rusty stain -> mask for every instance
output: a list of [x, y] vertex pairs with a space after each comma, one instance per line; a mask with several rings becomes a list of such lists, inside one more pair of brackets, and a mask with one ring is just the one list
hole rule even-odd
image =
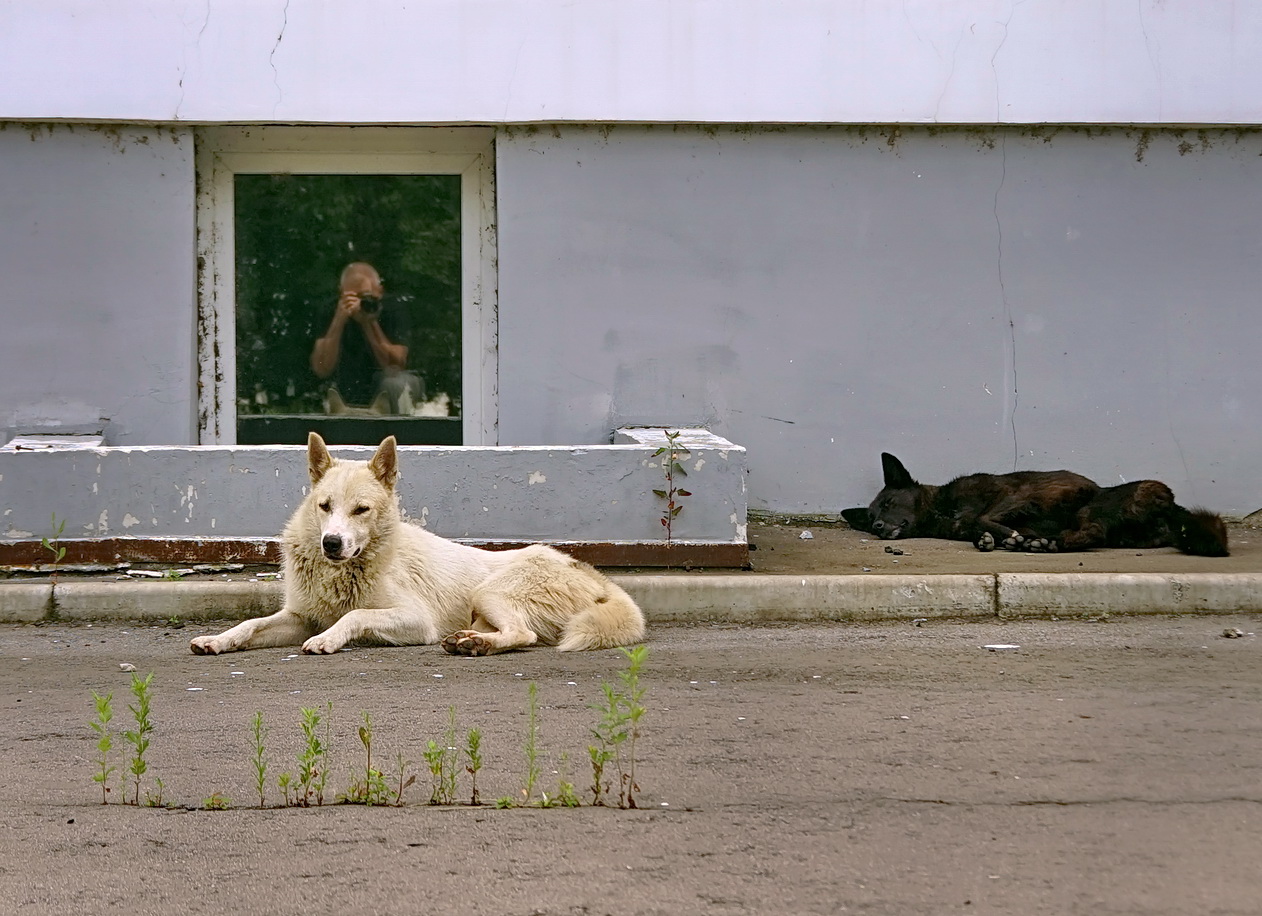
[[[58, 545], [67, 549], [61, 565], [105, 565], [123, 563], [187, 564], [208, 564], [238, 562], [261, 565], [277, 565], [280, 561], [279, 540], [270, 538], [141, 538], [108, 536], [99, 538], [61, 539]], [[749, 546], [744, 543], [667, 543], [655, 542], [550, 542], [553, 546], [580, 560], [599, 567], [704, 568], [750, 568]], [[39, 540], [19, 540], [0, 543], [0, 568], [40, 567], [49, 573], [47, 550]], [[528, 546], [532, 541], [486, 541], [460, 539], [464, 543], [490, 550], [504, 550]]]

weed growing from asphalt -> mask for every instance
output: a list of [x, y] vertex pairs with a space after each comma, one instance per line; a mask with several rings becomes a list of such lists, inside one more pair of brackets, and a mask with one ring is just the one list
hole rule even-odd
[[635, 777], [636, 743], [639, 736], [639, 721], [645, 711], [642, 700], [646, 688], [640, 685], [639, 675], [649, 650], [645, 645], [633, 649], [619, 648], [628, 661], [628, 667], [619, 673], [620, 689], [605, 681], [600, 684], [605, 702], [593, 706], [601, 715], [600, 721], [590, 730], [597, 743], [587, 746], [593, 775], [592, 792], [594, 805], [603, 805], [609, 794], [609, 781], [605, 777], [605, 770], [610, 763], [615, 764], [618, 780], [618, 806], [625, 808], [636, 808], [634, 793], [640, 789]]
[[164, 799], [165, 785], [161, 778], [155, 777], [155, 783], [156, 793], [151, 793], [146, 789], [145, 798], [145, 805], [148, 807], [165, 807]]
[[441, 743], [432, 739], [427, 742], [427, 749], [423, 752], [431, 777], [431, 790], [430, 805], [447, 805], [454, 804], [455, 798], [458, 757], [458, 749], [456, 745], [455, 706], [449, 706], [448, 725]]
[[394, 800], [394, 806], [403, 806], [403, 795], [406, 789], [416, 782], [416, 773], [408, 773], [408, 768], [412, 765], [412, 761], [406, 760], [402, 752], [397, 752], [396, 759], [398, 782]]
[[[637, 750], [645, 689], [639, 680], [649, 648], [620, 649], [628, 663], [614, 684], [601, 681], [603, 701], [590, 707], [600, 713], [599, 721], [589, 730], [594, 742], [587, 747], [592, 770], [592, 806], [612, 805], [611, 777], [618, 778], [617, 805], [622, 808], [637, 808]], [[333, 703], [322, 706], [300, 709], [303, 745], [296, 758], [297, 772], [283, 772], [274, 778], [285, 807], [323, 806], [330, 771]], [[478, 779], [484, 764], [481, 730], [468, 728], [463, 749], [458, 747], [457, 708], [451, 705], [441, 742], [431, 739], [423, 753], [431, 776], [430, 805], [455, 805], [460, 763], [470, 779], [469, 805], [483, 805]], [[494, 801], [495, 808], [530, 807], [578, 807], [582, 804], [570, 775], [570, 754], [561, 751], [555, 792], [541, 789], [543, 754], [540, 743], [540, 708], [537, 682], [527, 685], [525, 773], [517, 795], [504, 795]], [[375, 732], [371, 715], [365, 711], [358, 735], [365, 754], [362, 775], [355, 770], [347, 790], [337, 795], [338, 803], [402, 807], [405, 792], [418, 778], [402, 752], [397, 754], [397, 772], [387, 775], [374, 760]], [[150, 771], [146, 756], [154, 727], [151, 716], [153, 672], [142, 678], [133, 673], [131, 687], [136, 703], [128, 706], [136, 726], [120, 733], [132, 750], [121, 784], [124, 804], [139, 805], [143, 778]], [[110, 761], [114, 745], [112, 695], [92, 692], [97, 717], [88, 723], [98, 737], [93, 780], [101, 786], [101, 804], [108, 804], [111, 778], [119, 769]], [[259, 808], [267, 807], [268, 762], [267, 745], [269, 730], [259, 709], [250, 720], [250, 764]], [[156, 792], [145, 791], [145, 806], [166, 807], [164, 781], [155, 777]], [[232, 806], [231, 799], [217, 791], [201, 801], [203, 810], [222, 810]]]
[[[304, 745], [297, 758], [298, 769], [295, 804], [304, 807], [323, 804], [323, 795], [326, 782], [329, 748], [326, 740], [322, 740], [320, 725], [331, 715], [332, 705], [330, 701], [326, 706], [324, 717], [319, 708], [301, 708], [301, 723]], [[328, 726], [326, 722], [324, 733], [327, 739]]]
[[576, 793], [575, 786], [569, 779], [569, 756], [567, 752], [562, 752], [560, 756], [560, 762], [558, 770], [558, 786], [556, 792], [551, 796], [544, 795], [545, 807], [579, 807], [581, 802]]
[[636, 808], [634, 793], [640, 789], [636, 779], [636, 745], [640, 735], [639, 723], [645, 711], [642, 701], [646, 688], [639, 683], [639, 675], [649, 651], [647, 646], [640, 645], [630, 650], [621, 646], [619, 650], [628, 660], [628, 667], [618, 674], [623, 688], [622, 706], [626, 714], [629, 733], [627, 759], [627, 768], [622, 778], [623, 787], [622, 800], [627, 808]]
[[257, 709], [251, 721], [251, 748], [252, 752], [251, 763], [254, 774], [255, 787], [258, 795], [260, 809], [266, 806], [265, 791], [268, 766], [265, 743], [268, 731], [264, 723], [262, 711]]
[[113, 717], [112, 704], [112, 693], [102, 696], [93, 691], [93, 696], [96, 712], [96, 718], [88, 723], [98, 736], [97, 747], [96, 770], [92, 780], [100, 785], [102, 794], [101, 803], [106, 805], [110, 789], [108, 782], [116, 767], [109, 764], [109, 756], [113, 746], [113, 737], [109, 725]]
[[481, 801], [478, 788], [477, 778], [482, 766], [481, 747], [481, 732], [476, 729], [470, 729], [467, 734], [465, 753], [467, 760], [465, 771], [470, 774], [471, 788], [470, 806], [481, 806]]
[[291, 797], [290, 788], [293, 778], [293, 774], [289, 772], [283, 772], [277, 778], [277, 788], [281, 791], [285, 807], [295, 804]]
[[533, 681], [528, 684], [527, 693], [527, 732], [524, 748], [526, 763], [526, 770], [524, 784], [521, 790], [524, 805], [529, 805], [540, 776], [539, 748], [538, 743], [539, 728], [538, 711], [537, 684]]
[[210, 796], [202, 800], [202, 808], [206, 810], [218, 811], [227, 810], [232, 807], [232, 802], [230, 798], [216, 791]]
[[136, 698], [136, 705], [128, 705], [135, 722], [135, 729], [123, 731], [122, 736], [132, 747], [132, 756], [129, 762], [128, 771], [134, 781], [135, 792], [132, 804], [139, 806], [141, 781], [148, 768], [145, 756], [150, 743], [149, 735], [153, 728], [150, 713], [151, 697], [149, 688], [154, 674], [151, 672], [142, 679], [133, 672], [130, 689]]
[[365, 710], [362, 723], [358, 730], [358, 735], [365, 752], [365, 767], [363, 777], [354, 779], [346, 792], [338, 796], [338, 801], [349, 804], [360, 804], [368, 806], [388, 804], [390, 791], [381, 770], [373, 768], [372, 761], [373, 729], [371, 717]]
[[662, 468], [666, 483], [665, 489], [653, 489], [654, 494], [667, 501], [660, 520], [664, 529], [668, 548], [672, 543], [673, 523], [684, 507], [677, 501], [681, 498], [693, 495], [689, 491], [678, 486], [675, 478], [688, 476], [680, 460], [690, 456], [690, 450], [679, 443], [680, 431], [665, 430], [667, 445], [659, 448], [653, 453], [654, 457], [662, 457]]

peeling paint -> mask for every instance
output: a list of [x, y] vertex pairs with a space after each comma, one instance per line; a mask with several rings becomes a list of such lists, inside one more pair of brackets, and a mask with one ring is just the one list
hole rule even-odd
[[546, 483], [547, 477], [540, 471], [536, 470], [531, 472], [528, 479], [528, 484], [532, 486], [536, 484]]
[[706, 463], [705, 459], [699, 457], [694, 464], [694, 472], [699, 471], [704, 467]]
[[6, 533], [6, 537], [12, 539], [24, 539], [33, 537], [33, 532], [14, 528], [10, 528]]
[[99, 535], [103, 536], [109, 533], [108, 513], [108, 509], [103, 509], [98, 518], [97, 527], [97, 531]]
[[139, 519], [129, 513], [125, 513], [122, 523], [125, 529], [129, 529], [134, 526], [141, 523]]

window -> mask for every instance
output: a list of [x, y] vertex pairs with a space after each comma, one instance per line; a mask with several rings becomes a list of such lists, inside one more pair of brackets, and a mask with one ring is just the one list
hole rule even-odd
[[410, 128], [317, 129], [262, 128], [206, 131], [199, 139], [199, 246], [201, 255], [199, 432], [202, 443], [303, 444], [312, 429], [334, 444], [373, 444], [392, 433], [404, 444], [496, 444], [495, 333], [491, 160], [489, 131]]

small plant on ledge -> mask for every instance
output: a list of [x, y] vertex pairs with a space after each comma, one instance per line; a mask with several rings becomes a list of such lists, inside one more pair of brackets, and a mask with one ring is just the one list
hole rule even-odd
[[665, 430], [664, 434], [668, 444], [657, 449], [653, 455], [662, 458], [662, 467], [666, 485], [665, 489], [653, 489], [654, 495], [667, 501], [660, 520], [665, 530], [666, 543], [668, 548], [672, 545], [673, 529], [673, 522], [682, 510], [683, 506], [677, 501], [681, 498], [693, 495], [689, 491], [677, 485], [677, 479], [688, 476], [681, 462], [690, 455], [689, 449], [678, 442], [681, 434], [678, 430]]

